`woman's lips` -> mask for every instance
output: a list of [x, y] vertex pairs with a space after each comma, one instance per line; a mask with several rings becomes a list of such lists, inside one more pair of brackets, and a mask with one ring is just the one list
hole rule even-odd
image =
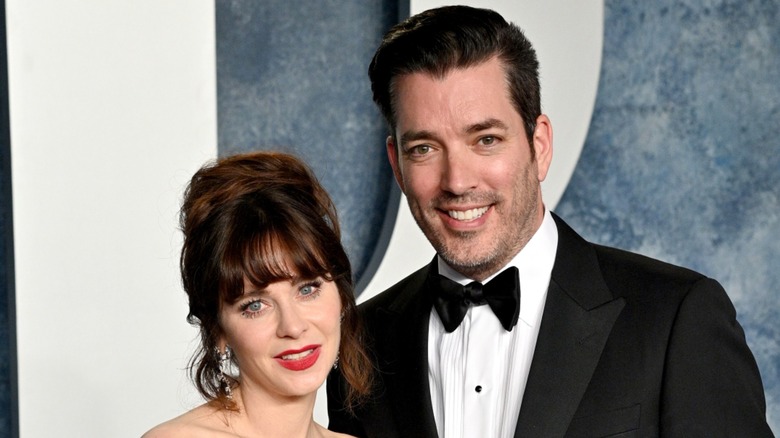
[[321, 349], [319, 345], [311, 345], [295, 350], [287, 350], [274, 357], [280, 365], [288, 369], [295, 371], [299, 371], [307, 369], [311, 367], [315, 364], [319, 357]]

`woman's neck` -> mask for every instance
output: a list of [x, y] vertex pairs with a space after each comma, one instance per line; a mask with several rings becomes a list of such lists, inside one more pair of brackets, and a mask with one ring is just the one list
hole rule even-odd
[[322, 429], [313, 421], [313, 412], [316, 393], [309, 394], [301, 397], [287, 397], [275, 396], [262, 391], [243, 391], [239, 388], [235, 388], [234, 396], [240, 412], [228, 414], [231, 429], [241, 436], [276, 437], [293, 437], [310, 438], [322, 436]]

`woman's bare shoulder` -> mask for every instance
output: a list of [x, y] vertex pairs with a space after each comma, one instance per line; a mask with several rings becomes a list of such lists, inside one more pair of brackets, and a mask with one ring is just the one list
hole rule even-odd
[[327, 438], [356, 438], [351, 435], [341, 433], [332, 431], [325, 428], [318, 424], [317, 425], [321, 435]]
[[201, 437], [230, 436], [223, 415], [220, 414], [220, 410], [213, 407], [207, 404], [204, 404], [189, 411], [179, 416], [154, 427], [143, 435], [142, 438], [180, 438], [189, 437], [196, 438]]
[[330, 434], [328, 435], [326, 435], [326, 437], [333, 438], [355, 438], [354, 436], [346, 434], [330, 431], [329, 430]]

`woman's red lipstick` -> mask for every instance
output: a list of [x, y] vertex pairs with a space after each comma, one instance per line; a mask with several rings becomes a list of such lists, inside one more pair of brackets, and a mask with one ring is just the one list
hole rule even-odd
[[288, 350], [281, 353], [274, 357], [281, 366], [294, 371], [301, 371], [312, 367], [316, 362], [320, 354], [320, 345], [310, 345], [296, 350]]

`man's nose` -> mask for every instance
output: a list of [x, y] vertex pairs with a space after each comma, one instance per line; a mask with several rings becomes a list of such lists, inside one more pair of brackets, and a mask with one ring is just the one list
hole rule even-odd
[[450, 150], [448, 150], [442, 164], [440, 185], [442, 190], [457, 195], [462, 195], [477, 187], [479, 171], [479, 163], [476, 156], [469, 152], [468, 148], [464, 147], [461, 147]]

